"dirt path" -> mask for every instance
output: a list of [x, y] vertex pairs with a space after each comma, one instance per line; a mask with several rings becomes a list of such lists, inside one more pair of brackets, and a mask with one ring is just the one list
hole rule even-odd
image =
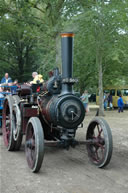
[[[86, 149], [83, 145], [74, 149], [71, 148], [69, 151], [64, 150], [50, 147], [45, 149], [45, 156], [43, 164], [41, 170], [39, 174], [32, 174], [27, 165], [24, 153], [24, 145], [20, 152], [8, 152], [4, 146], [2, 136], [0, 136], [0, 193], [128, 193], [128, 110], [121, 114], [117, 113], [117, 111], [109, 111], [104, 114], [106, 114], [105, 118], [109, 124], [112, 130], [114, 147], [112, 159], [109, 165], [104, 169], [99, 169], [95, 166], [91, 164], [89, 160], [87, 154]], [[77, 133], [77, 138], [84, 140], [86, 133], [86, 129], [89, 122], [95, 114], [95, 112], [92, 112], [86, 116], [84, 123], [84, 128], [79, 129]]]

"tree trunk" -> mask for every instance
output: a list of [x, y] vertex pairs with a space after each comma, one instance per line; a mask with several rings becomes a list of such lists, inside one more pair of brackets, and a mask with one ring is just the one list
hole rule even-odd
[[57, 33], [56, 38], [56, 66], [61, 70], [59, 71], [63, 70], [61, 68], [61, 62], [60, 57], [61, 59], [61, 47], [59, 35]]
[[99, 110], [98, 115], [100, 116], [104, 116], [104, 112], [103, 97], [103, 78], [102, 63], [102, 52], [100, 48], [101, 43], [100, 45], [98, 41], [97, 41], [96, 56], [96, 64], [99, 70]]
[[19, 57], [18, 55], [18, 63], [19, 73], [19, 77], [18, 79], [21, 83], [23, 79], [24, 69], [24, 61], [22, 56], [22, 52], [21, 52]]
[[103, 83], [102, 80], [103, 82], [103, 78], [102, 65], [101, 61], [100, 59], [99, 68], [99, 116], [104, 116], [104, 111], [103, 98]]

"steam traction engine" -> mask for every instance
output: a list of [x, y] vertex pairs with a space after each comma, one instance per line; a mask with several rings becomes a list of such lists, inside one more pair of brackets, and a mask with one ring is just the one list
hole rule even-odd
[[[110, 129], [107, 123], [104, 119], [98, 118], [94, 118], [90, 123], [87, 129], [86, 140], [82, 142], [75, 140], [75, 135], [78, 127], [84, 119], [85, 115], [85, 110], [83, 104], [79, 98], [74, 95], [73, 88], [73, 84], [77, 81], [72, 78], [73, 44], [73, 33], [61, 33], [62, 53], [62, 75], [60, 75], [58, 68], [54, 69], [53, 76], [44, 84], [39, 93], [35, 91], [38, 88], [31, 88], [21, 84], [21, 88], [17, 90], [18, 95], [8, 96], [6, 97], [4, 102], [3, 117], [3, 121], [2, 125], [3, 135], [5, 145], [9, 151], [19, 150], [21, 145], [23, 135], [26, 134], [25, 143], [25, 148], [26, 158], [29, 166], [33, 172], [38, 172], [41, 167], [44, 155], [44, 146], [48, 144], [55, 145], [68, 149], [70, 147], [74, 147], [79, 144], [82, 143], [86, 144], [87, 149], [89, 157], [92, 163], [96, 165], [101, 168], [107, 165], [111, 159], [112, 151], [112, 137]], [[35, 87], [40, 85], [32, 85]]]

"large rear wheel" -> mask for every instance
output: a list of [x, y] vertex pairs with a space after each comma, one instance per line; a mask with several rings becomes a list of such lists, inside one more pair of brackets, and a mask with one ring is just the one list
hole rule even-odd
[[44, 135], [42, 126], [40, 121], [39, 118], [35, 117], [31, 117], [33, 118], [30, 118], [27, 125], [26, 134], [25, 149], [26, 157], [28, 165], [32, 171], [32, 172], [36, 172], [35, 173], [39, 171], [41, 167], [43, 161], [44, 153]]
[[2, 128], [4, 143], [8, 150], [8, 151], [12, 151], [15, 150], [15, 142], [13, 138], [13, 120], [12, 122], [13, 116], [13, 112], [12, 114], [13, 109], [13, 105], [14, 101], [12, 96], [10, 95], [9, 95], [5, 97], [3, 108], [2, 117]]
[[100, 168], [102, 168], [106, 166], [110, 161], [111, 159], [113, 146], [112, 137], [111, 131], [109, 126], [107, 122], [102, 118], [94, 118], [90, 123], [88, 127], [87, 132], [86, 138], [87, 140], [91, 140], [91, 143], [87, 143], [87, 149], [89, 157], [92, 163], [96, 165]]

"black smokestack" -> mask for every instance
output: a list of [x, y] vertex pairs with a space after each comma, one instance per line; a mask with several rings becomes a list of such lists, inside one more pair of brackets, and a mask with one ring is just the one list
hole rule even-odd
[[73, 40], [74, 34], [71, 32], [67, 32], [69, 33], [61, 33], [61, 45], [62, 61], [62, 91], [63, 93], [67, 93], [72, 92], [72, 84], [70, 82], [71, 77], [72, 79], [73, 69]]

